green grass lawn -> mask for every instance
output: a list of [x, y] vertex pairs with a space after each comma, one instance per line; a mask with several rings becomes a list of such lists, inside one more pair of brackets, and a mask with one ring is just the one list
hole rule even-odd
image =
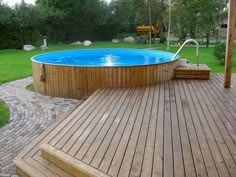
[[32, 51], [14, 50], [15, 49], [0, 50], [0, 84], [10, 81], [26, 77], [32, 75], [31, 58], [32, 56], [43, 53], [48, 52], [58, 51], [65, 50], [81, 49], [102, 48], [145, 48], [149, 46], [147, 45], [139, 45], [132, 43], [119, 43], [115, 44], [110, 42], [98, 42], [88, 47], [85, 47], [81, 45], [77, 46], [73, 45], [60, 44], [56, 45], [51, 45], [49, 46], [50, 50], [43, 50], [37, 49]]
[[[31, 58], [32, 56], [43, 53], [56, 51], [67, 50], [81, 49], [102, 48], [136, 48], [141, 49], [150, 47], [146, 44], [124, 43], [100, 42], [97, 42], [88, 47], [80, 46], [65, 44], [49, 45], [50, 50], [43, 50], [37, 49], [32, 51], [14, 50], [15, 49], [0, 50], [0, 84], [32, 75]], [[214, 59], [213, 52], [213, 48], [200, 48], [199, 52], [200, 54], [199, 61], [203, 64], [207, 64], [211, 68], [212, 72], [224, 72], [224, 66], [220, 65], [218, 61]], [[180, 54], [181, 58], [187, 59], [192, 63], [196, 63], [196, 47], [184, 47]], [[6, 118], [9, 114], [7, 109], [4, 104], [0, 101], [0, 127], [7, 122], [8, 118]], [[161, 44], [157, 42], [151, 47], [155, 47], [159, 50], [166, 51], [166, 44]], [[171, 47], [170, 52], [176, 52], [179, 47]], [[233, 65], [233, 72], [236, 72], [236, 62]], [[234, 55], [234, 59], [236, 58]]]
[[[4, 50], [0, 50], [0, 84], [13, 80], [19, 79], [28, 76], [32, 76], [31, 61], [31, 57], [38, 54], [48, 52], [65, 50], [80, 49], [103, 48], [140, 48], [140, 49], [144, 48], [148, 48], [148, 45], [137, 44], [133, 43], [121, 43], [101, 42], [97, 42], [92, 45], [88, 47], [85, 47], [81, 45], [77, 46], [74, 46], [67, 44], [49, 45], [50, 50], [43, 50], [37, 49], [33, 51], [14, 50], [12, 49]], [[214, 59], [213, 52], [213, 48], [200, 48], [200, 62], [208, 65], [212, 70], [212, 72], [224, 72], [224, 66], [220, 65], [218, 61]], [[196, 63], [195, 47], [184, 47], [180, 54], [181, 58], [186, 58], [192, 63]], [[158, 47], [157, 50], [166, 50], [165, 44], [159, 44], [157, 41], [152, 47]], [[178, 47], [171, 47], [171, 52], [176, 52], [178, 49]], [[233, 68], [233, 72], [236, 72], [236, 63], [234, 63]]]
[[9, 111], [6, 105], [0, 100], [0, 128], [4, 126], [8, 121], [9, 119]]
[[[213, 53], [214, 48], [200, 48], [199, 51], [199, 63], [202, 64], [206, 64], [211, 68], [211, 72], [218, 73], [223, 73], [224, 71], [224, 66], [220, 64], [220, 62], [214, 58]], [[196, 63], [196, 48], [190, 47], [186, 48], [183, 48], [181, 52], [180, 53], [181, 58], [183, 58], [187, 59], [192, 63]], [[233, 65], [232, 71], [235, 72], [236, 72], [236, 62], [234, 62]], [[177, 48], [171, 48], [170, 52], [175, 52], [179, 49]], [[235, 60], [236, 58], [236, 56], [234, 56], [233, 60]], [[234, 48], [236, 51], [236, 46]]]

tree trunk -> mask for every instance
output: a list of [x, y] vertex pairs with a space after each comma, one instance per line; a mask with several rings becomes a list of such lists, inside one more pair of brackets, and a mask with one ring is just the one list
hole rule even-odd
[[210, 35], [208, 32], [206, 35], [206, 48], [210, 47], [209, 46], [209, 43]]

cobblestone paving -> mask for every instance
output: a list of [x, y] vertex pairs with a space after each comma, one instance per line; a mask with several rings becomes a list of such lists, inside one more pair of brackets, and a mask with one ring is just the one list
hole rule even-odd
[[27, 78], [7, 83], [7, 84], [0, 85], [0, 97], [8, 106], [10, 110], [10, 120], [8, 124], [4, 127], [0, 129], [0, 177], [18, 177], [15, 172], [15, 168], [12, 161], [21, 150], [44, 131], [49, 125], [71, 109], [79, 102], [78, 100], [58, 98], [45, 96], [29, 91], [25, 89], [26, 86], [32, 83], [32, 78]]

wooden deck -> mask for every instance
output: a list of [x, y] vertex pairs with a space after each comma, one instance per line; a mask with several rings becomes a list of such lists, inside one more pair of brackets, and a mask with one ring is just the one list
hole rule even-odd
[[[78, 107], [65, 117], [52, 126], [30, 145], [16, 158], [15, 162], [18, 172], [23, 176], [55, 176], [59, 177], [84, 176], [84, 169], [88, 170], [87, 176], [137, 177], [236, 177], [236, 75], [232, 75], [232, 89], [223, 89], [223, 74], [213, 74], [210, 80], [172, 80], [158, 85], [146, 87], [119, 89], [108, 89], [98, 90]], [[45, 154], [41, 157], [40, 144], [46, 146]], [[63, 156], [73, 167], [63, 165]], [[48, 147], [51, 153], [55, 153], [56, 159], [46, 153]], [[82, 168], [81, 174], [74, 169], [76, 165]]]

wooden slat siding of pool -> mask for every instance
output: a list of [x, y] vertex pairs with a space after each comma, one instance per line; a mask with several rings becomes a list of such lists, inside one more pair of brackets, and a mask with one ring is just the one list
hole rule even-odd
[[43, 134], [18, 157], [22, 162], [22, 166], [27, 163], [27, 167], [31, 167], [38, 171], [32, 171], [36, 174], [42, 174], [46, 176], [64, 176], [63, 173], [69, 177], [70, 175], [57, 167], [40, 156], [39, 144], [48, 144], [62, 151], [88, 165], [106, 174], [116, 177], [167, 177], [171, 176], [180, 177], [194, 177], [198, 176], [215, 177], [225, 177], [236, 176], [236, 75], [233, 73], [232, 89], [223, 89], [223, 80], [224, 78], [222, 74], [213, 74], [210, 80], [174, 80], [156, 85], [144, 87], [112, 89], [103, 89], [96, 92], [81, 105], [49, 131]]
[[40, 66], [39, 64], [35, 64], [33, 65], [32, 63], [32, 71], [37, 71], [34, 73], [33, 82], [34, 80], [34, 84], [37, 88], [36, 89], [38, 93], [45, 93], [45, 89], [44, 88], [45, 84], [43, 84], [40, 80]]
[[36, 92], [37, 92], [51, 96], [55, 96], [73, 98], [81, 98], [86, 97], [92, 94], [96, 89], [101, 88], [107, 88], [128, 87], [150, 85], [156, 84], [162, 81], [171, 79], [174, 77], [174, 73], [169, 70], [173, 70], [177, 65], [178, 61], [176, 61], [171, 63], [155, 65], [122, 67], [84, 67], [62, 66], [51, 65], [45, 64], [46, 81], [42, 82], [40, 80], [40, 63], [32, 63], [33, 67], [33, 71], [34, 84]]

